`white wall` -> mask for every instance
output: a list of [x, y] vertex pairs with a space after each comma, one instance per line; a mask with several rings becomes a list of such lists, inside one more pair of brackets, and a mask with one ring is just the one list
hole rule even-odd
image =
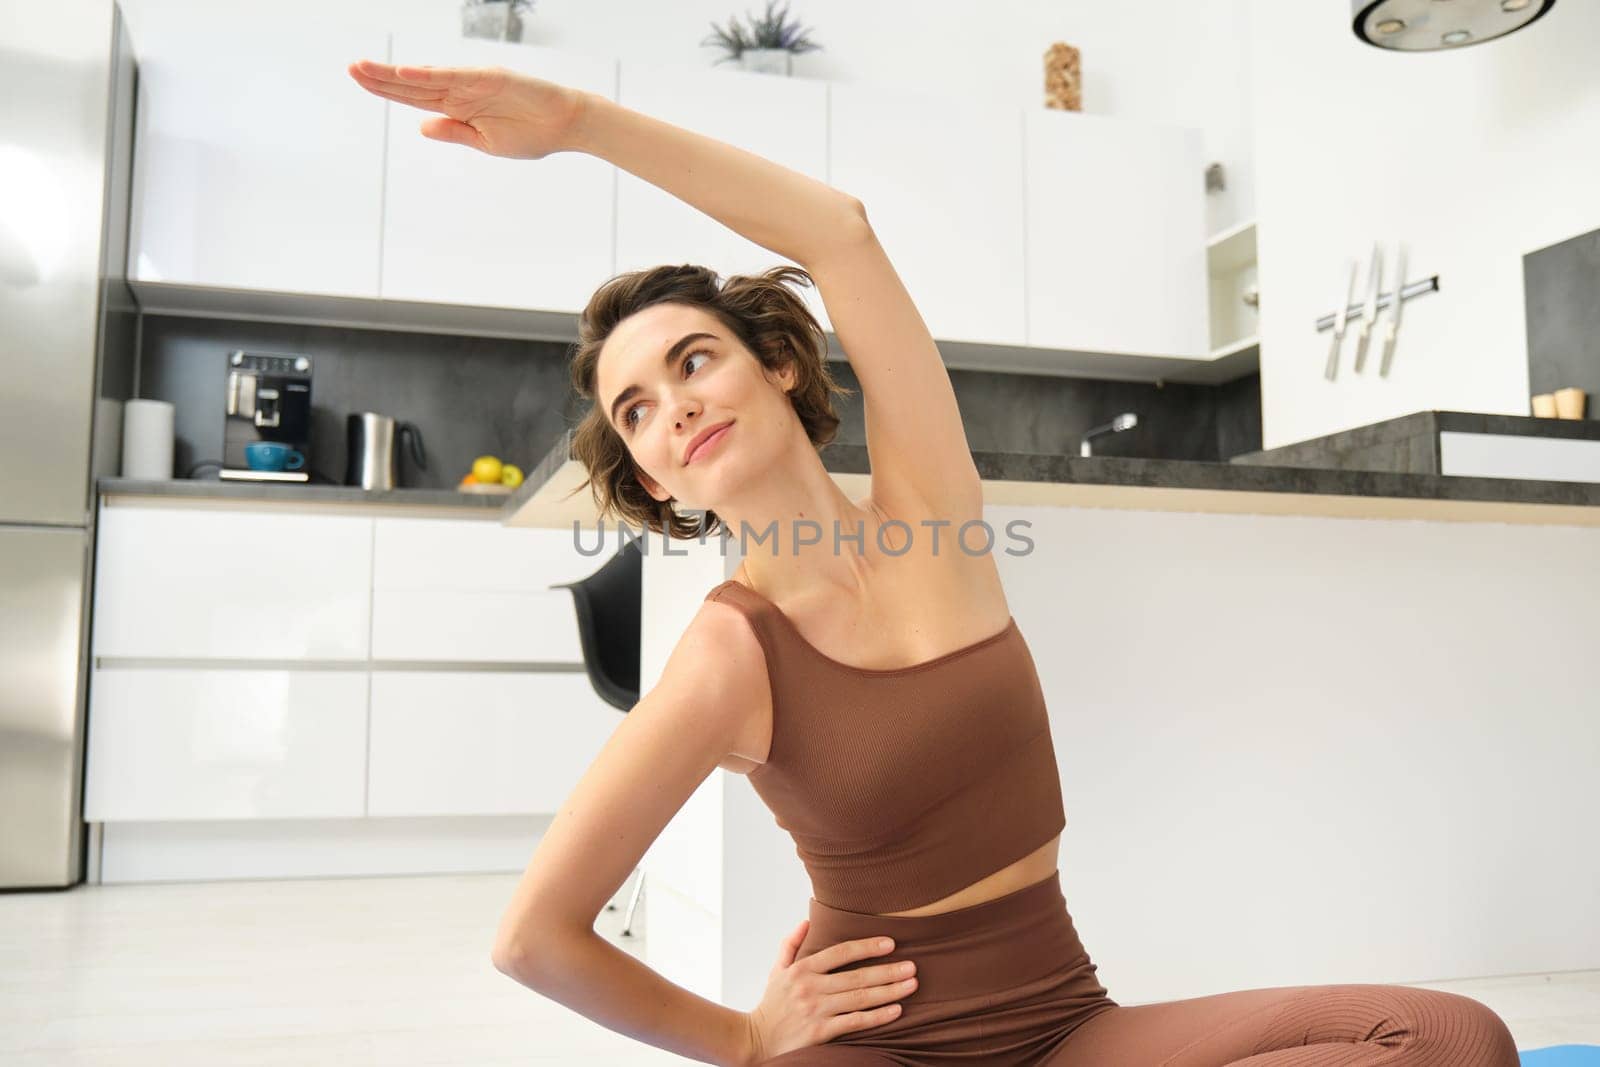
[[[1083, 50], [1084, 112], [1202, 128], [1208, 160], [1221, 160], [1229, 173], [1229, 190], [1208, 198], [1211, 230], [1223, 228], [1253, 212], [1251, 141], [1242, 83], [1248, 0], [1160, 0], [1137, 4], [995, 0], [979, 6], [960, 0], [933, 0], [915, 5], [874, 4], [882, 14], [867, 18], [858, 0], [791, 0], [790, 13], [825, 50], [797, 56], [794, 75], [838, 82], [906, 86], [1025, 107], [1043, 107], [1043, 52], [1061, 39]], [[716, 23], [763, 9], [760, 0], [536, 0], [527, 41], [580, 52], [709, 67], [722, 53], [699, 43]], [[459, 32], [459, 0], [285, 0], [270, 4], [223, 0], [204, 7], [245, 28], [264, 23], [299, 25], [311, 33], [331, 23], [403, 27], [447, 35]], [[122, 0], [137, 51], [159, 47], [175, 21], [196, 18], [196, 0]]]
[[1600, 682], [1590, 667], [1600, 628], [1590, 603], [1560, 591], [1600, 560], [1600, 528], [1425, 521], [989, 507], [984, 516], [998, 530], [1016, 516], [1032, 521], [1033, 555], [998, 561], [1013, 611], [1034, 655], [1050, 709], [1067, 819], [1059, 861], [1068, 907], [1113, 999], [1146, 1002], [1246, 987], [1350, 981], [1408, 982], [1591, 968], [1600, 960], [1600, 926], [1591, 921], [1600, 887], [1600, 813], [1594, 774], [1600, 763]]
[[[1451, 52], [1395, 55], [1358, 42], [1348, 27], [1348, 4], [1257, 1], [1252, 6], [1253, 120], [1258, 189], [1263, 444], [1269, 448], [1421, 410], [1448, 409], [1529, 414], [1522, 255], [1600, 226], [1600, 67], [1594, 60], [1600, 36], [1600, 3], [1561, 3], [1540, 21], [1506, 38]], [[1313, 331], [1314, 320], [1335, 310], [1344, 293], [1346, 259], [1360, 262], [1359, 299], [1374, 240], [1409, 245], [1408, 279], [1439, 274], [1441, 291], [1407, 302], [1391, 374], [1381, 379], [1372, 353], [1362, 376], [1353, 375], [1354, 331], [1346, 336], [1340, 376], [1331, 384], [1323, 376], [1330, 335]]]

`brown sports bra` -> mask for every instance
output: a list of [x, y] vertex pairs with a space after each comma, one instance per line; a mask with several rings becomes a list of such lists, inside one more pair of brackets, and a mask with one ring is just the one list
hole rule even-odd
[[793, 839], [820, 903], [845, 910], [880, 913], [909, 910], [942, 899], [1028, 855], [1063, 830], [1065, 817], [1048, 717], [1033, 658], [1013, 617], [999, 633], [917, 665], [887, 669], [860, 668], [837, 662], [810, 644], [777, 605], [736, 580], [714, 587], [705, 598], [731, 604], [747, 617], [764, 650], [772, 699], [772, 737], [768, 759], [747, 774], [754, 789]]

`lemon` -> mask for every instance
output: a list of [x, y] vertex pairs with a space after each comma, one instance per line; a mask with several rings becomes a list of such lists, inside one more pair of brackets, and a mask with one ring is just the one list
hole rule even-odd
[[491, 455], [484, 455], [475, 459], [472, 468], [472, 472], [476, 481], [481, 484], [497, 484], [501, 481], [503, 466], [502, 462], [496, 457]]
[[520, 468], [512, 464], [503, 464], [500, 481], [503, 485], [514, 489], [524, 481], [524, 475]]

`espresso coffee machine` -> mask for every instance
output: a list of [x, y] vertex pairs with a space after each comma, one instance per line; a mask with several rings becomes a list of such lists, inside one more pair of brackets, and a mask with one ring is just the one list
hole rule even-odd
[[[223, 459], [220, 478], [234, 480], [308, 482], [311, 459], [309, 448], [311, 417], [311, 360], [305, 355], [231, 351], [227, 357]], [[286, 464], [260, 461], [262, 453], [299, 453], [299, 460]], [[248, 449], [259, 442], [274, 442], [287, 447], [276, 449]], [[249, 456], [258, 455], [258, 462], [253, 466]]]

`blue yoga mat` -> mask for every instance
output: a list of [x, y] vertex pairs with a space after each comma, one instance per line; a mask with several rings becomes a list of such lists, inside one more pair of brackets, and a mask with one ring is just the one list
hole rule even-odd
[[1523, 1067], [1600, 1067], [1600, 1046], [1590, 1045], [1560, 1045], [1537, 1049], [1520, 1051], [1519, 1057]]

